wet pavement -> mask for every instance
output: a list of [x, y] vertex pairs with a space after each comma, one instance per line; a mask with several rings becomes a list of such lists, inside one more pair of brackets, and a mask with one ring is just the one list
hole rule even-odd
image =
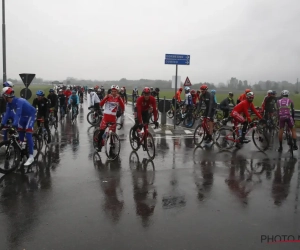
[[0, 177], [0, 249], [183, 249], [281, 249], [285, 247], [289, 249], [300, 249], [300, 242], [295, 242], [267, 244], [273, 240], [284, 240], [283, 235], [289, 236], [289, 240], [300, 237], [300, 203], [299, 199], [300, 177], [298, 158], [299, 152], [295, 152], [295, 159], [291, 159], [286, 151], [281, 157], [275, 151], [277, 139], [270, 150], [265, 153], [258, 152], [252, 142], [247, 144], [240, 150], [221, 152], [215, 147], [208, 149], [194, 148], [192, 135], [155, 135], [157, 154], [153, 161], [147, 160], [147, 154], [140, 149], [136, 152], [132, 151], [128, 139], [128, 132], [133, 123], [131, 107], [127, 107], [124, 128], [117, 132], [122, 140], [120, 158], [115, 161], [108, 161], [104, 152], [95, 153], [91, 142], [94, 129], [85, 121], [88, 111], [86, 103], [79, 113], [77, 125], [73, 126], [69, 119], [59, 125], [58, 133], [52, 132], [54, 141], [49, 148], [39, 155], [28, 174], [15, 173]]

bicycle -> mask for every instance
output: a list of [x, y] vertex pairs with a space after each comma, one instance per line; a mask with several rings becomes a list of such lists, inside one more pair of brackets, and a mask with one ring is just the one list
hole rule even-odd
[[216, 110], [214, 118], [218, 121], [225, 119], [224, 118], [224, 111], [223, 111], [220, 109], [216, 109]]
[[[0, 144], [0, 173], [7, 174], [12, 172], [16, 170], [19, 166], [20, 161], [23, 161], [24, 157], [29, 157], [28, 146], [27, 142], [25, 141], [22, 143], [19, 142], [19, 135], [18, 133], [15, 129], [8, 127], [7, 128], [9, 137], [7, 141], [2, 141]], [[37, 153], [34, 157], [38, 155], [40, 151], [40, 146], [38, 136], [33, 134], [32, 137], [34, 145], [34, 149]], [[9, 160], [13, 160], [14, 161], [10, 164]]]
[[89, 107], [90, 111], [91, 110], [87, 115], [87, 119], [88, 123], [92, 125], [92, 126], [96, 126], [99, 125], [102, 119], [102, 111], [101, 109], [97, 110], [96, 111], [93, 107]]
[[[217, 131], [216, 131], [214, 140], [216, 145], [222, 150], [226, 150], [230, 149], [234, 146], [240, 147], [240, 138], [242, 134], [242, 129], [243, 125], [239, 124], [238, 126], [228, 127], [222, 127]], [[253, 123], [249, 123], [246, 132], [246, 137], [251, 131], [252, 133], [252, 139], [255, 145], [259, 151], [265, 151], [268, 149], [269, 145], [269, 141], [265, 133], [265, 124], [260, 124], [256, 121], [251, 122]]]
[[52, 129], [53, 125], [56, 131], [58, 127], [56, 119], [54, 115], [54, 108], [50, 108], [49, 113], [49, 128]]
[[[207, 117], [200, 116], [200, 121], [199, 123], [195, 129], [193, 138], [195, 146], [200, 146], [203, 141], [205, 136], [209, 134], [209, 127], [207, 121]], [[213, 133], [214, 133], [223, 126], [221, 121], [216, 121], [218, 122], [214, 122], [214, 124]]]
[[50, 135], [51, 138], [51, 133], [49, 136], [48, 133], [44, 126], [44, 119], [38, 119], [36, 120], [40, 122], [40, 126], [34, 131], [34, 134], [38, 136], [40, 143], [40, 148], [42, 148], [44, 144], [44, 140], [45, 141], [45, 145], [49, 144], [48, 143], [48, 139]]
[[195, 122], [195, 118], [194, 117], [192, 109], [184, 111], [184, 108], [183, 108], [179, 110], [178, 110], [176, 114], [176, 125], [179, 125], [182, 121], [186, 128], [192, 128]]
[[72, 112], [71, 121], [73, 125], [74, 125], [77, 120], [78, 110], [78, 109], [77, 105], [73, 105], [71, 106]]
[[144, 133], [140, 132], [140, 135], [137, 131], [136, 129], [135, 134], [134, 136], [133, 133], [133, 127], [130, 129], [129, 134], [130, 144], [133, 150], [137, 151], [140, 147], [142, 145], [144, 151], [147, 151], [149, 158], [153, 160], [155, 156], [155, 144], [154, 139], [152, 135], [148, 130], [149, 123], [144, 123], [143, 126]]
[[[108, 122], [106, 125], [105, 131], [102, 137], [104, 141], [105, 151], [106, 155], [110, 160], [114, 160], [119, 156], [121, 145], [119, 136], [114, 132], [111, 130], [111, 126], [115, 123]], [[100, 132], [100, 129], [98, 128], [94, 131], [93, 138], [93, 145], [96, 150], [98, 147], [98, 136]]]

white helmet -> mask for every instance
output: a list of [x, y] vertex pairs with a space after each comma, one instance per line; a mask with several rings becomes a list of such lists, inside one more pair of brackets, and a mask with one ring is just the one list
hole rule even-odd
[[269, 90], [268, 89], [267, 94], [273, 94], [273, 90]]
[[116, 85], [112, 85], [111, 88], [111, 90], [118, 90], [118, 86]]
[[3, 83], [3, 87], [9, 87], [13, 88], [14, 86], [14, 85], [11, 81], [7, 81]]
[[120, 87], [120, 92], [123, 92], [124, 90], [123, 86], [121, 89]]
[[117, 84], [116, 87], [117, 91], [119, 91], [119, 86]]
[[185, 91], [189, 91], [190, 89], [190, 87], [185, 87]]
[[94, 91], [94, 88], [88, 88], [88, 91]]
[[281, 92], [281, 96], [289, 96], [289, 91], [288, 90], [284, 90]]

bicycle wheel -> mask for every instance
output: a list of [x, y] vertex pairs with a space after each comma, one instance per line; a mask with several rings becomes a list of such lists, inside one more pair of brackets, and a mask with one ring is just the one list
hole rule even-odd
[[105, 152], [107, 156], [110, 160], [114, 160], [119, 156], [121, 145], [120, 140], [118, 136], [118, 135], [113, 132], [112, 132], [110, 133], [109, 133], [105, 141]]
[[148, 135], [146, 139], [145, 147], [148, 155], [151, 160], [153, 160], [155, 156], [155, 144], [154, 139], [151, 133], [148, 132]]
[[200, 122], [198, 126], [195, 129], [193, 138], [194, 142], [194, 143], [196, 146], [200, 146], [200, 145], [202, 142], [206, 134], [205, 131], [202, 126], [202, 122]]
[[17, 145], [13, 145], [10, 141], [4, 141], [0, 143], [0, 173], [7, 174], [11, 172], [12, 172], [18, 168], [20, 161], [20, 149]]
[[222, 150], [226, 150], [230, 149], [235, 145], [235, 141], [237, 138], [237, 137], [234, 130], [229, 127], [221, 127], [214, 135], [214, 139], [216, 146]]
[[100, 120], [101, 120], [99, 115], [95, 112], [94, 111], [90, 111], [87, 115], [87, 119], [88, 123], [92, 125], [93, 126], [98, 126], [96, 125], [100, 124]]
[[140, 146], [139, 141], [140, 140], [138, 136], [138, 134], [139, 133], [135, 132], [135, 136], [136, 136], [134, 139], [133, 134], [133, 128], [131, 128], [129, 134], [130, 146], [131, 144], [132, 149], [136, 151], [137, 150], [138, 150]]
[[[41, 150], [40, 141], [40, 137], [36, 134], [32, 134], [33, 146], [33, 154], [34, 158], [39, 154]], [[27, 146], [28, 148], [28, 143]], [[29, 152], [28, 153], [29, 155]]]
[[192, 128], [195, 122], [195, 120], [193, 114], [189, 113], [187, 114], [186, 115], [186, 116], [183, 122], [184, 126], [187, 128]]
[[258, 150], [263, 151], [267, 150], [269, 146], [269, 141], [264, 131], [266, 131], [262, 128], [257, 128], [253, 129], [252, 136], [253, 141]]
[[180, 111], [177, 111], [176, 116], [176, 125], [179, 125], [182, 121], [182, 115]]

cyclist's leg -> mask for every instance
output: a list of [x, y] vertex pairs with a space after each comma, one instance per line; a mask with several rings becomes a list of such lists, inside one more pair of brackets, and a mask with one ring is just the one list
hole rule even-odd
[[233, 112], [232, 115], [232, 116], [234, 120], [234, 126], [236, 127], [239, 123], [243, 125], [242, 130], [242, 135], [238, 135], [240, 136], [240, 142], [245, 143], [247, 143], [251, 141], [246, 139], [245, 140], [245, 136], [247, 131], [248, 123], [244, 118], [244, 117], [237, 112]]
[[[35, 114], [30, 116], [29, 117], [29, 118], [27, 117], [22, 121], [27, 124], [25, 125], [26, 133], [27, 144], [29, 152], [29, 157], [24, 165], [25, 166], [29, 166], [34, 161], [33, 154], [34, 146], [32, 136], [34, 123], [35, 121]], [[21, 137], [20, 135], [20, 139], [21, 141]]]
[[104, 133], [107, 126], [107, 115], [104, 115], [101, 121], [100, 126], [100, 131], [98, 135], [98, 150], [101, 151], [101, 149], [104, 144], [104, 142], [102, 137]]
[[48, 119], [45, 119], [44, 122], [44, 126], [47, 132], [48, 136], [48, 138], [47, 143], [51, 143], [51, 132], [49, 127], [49, 123]]
[[279, 131], [278, 135], [279, 143], [279, 148], [277, 150], [278, 152], [282, 152], [282, 145], [283, 135], [285, 123], [285, 119], [284, 117], [280, 117], [279, 120]]
[[56, 120], [55, 122], [57, 127], [58, 119], [58, 111], [56, 107], [54, 110], [54, 116]]

